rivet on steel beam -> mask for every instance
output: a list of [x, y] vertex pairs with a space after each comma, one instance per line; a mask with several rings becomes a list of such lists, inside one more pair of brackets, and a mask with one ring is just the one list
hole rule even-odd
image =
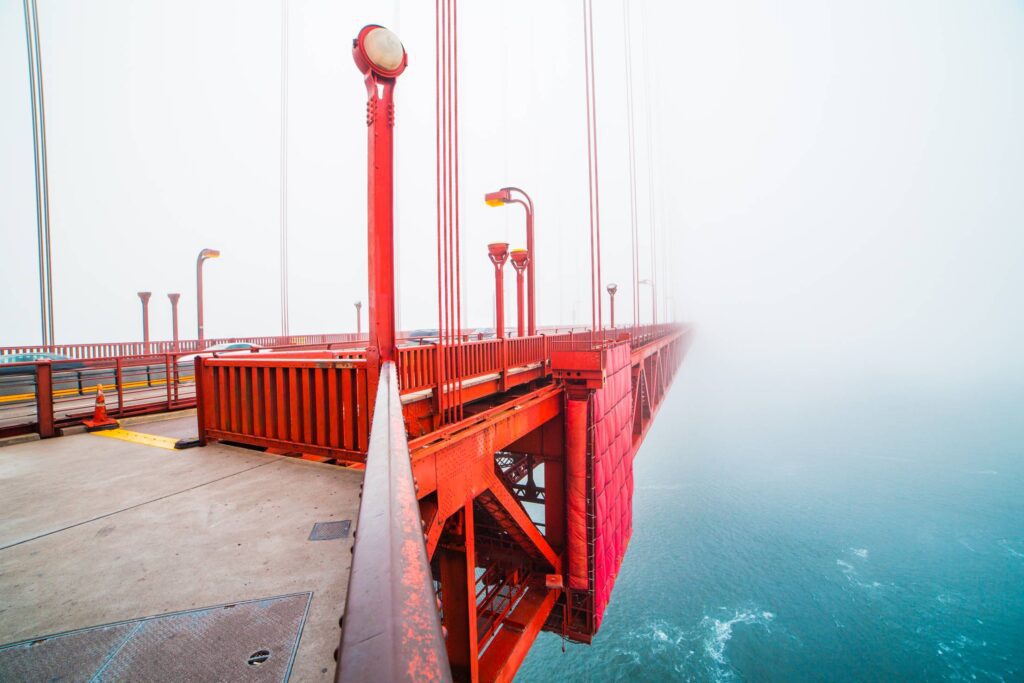
[[448, 637], [448, 629], [444, 626], [442, 626], [442, 632], [443, 638], [447, 639]]
[[339, 620], [338, 622], [339, 628], [343, 628], [344, 616], [343, 614], [340, 618], [339, 616]]

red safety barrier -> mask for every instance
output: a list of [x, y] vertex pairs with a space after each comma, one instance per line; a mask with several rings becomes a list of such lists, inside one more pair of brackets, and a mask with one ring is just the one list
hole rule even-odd
[[245, 357], [200, 358], [197, 363], [199, 435], [203, 445], [210, 438], [244, 443], [304, 454], [320, 455], [348, 462], [362, 462], [368, 445], [370, 418], [370, 383], [365, 359], [309, 358], [274, 358], [270, 353]]

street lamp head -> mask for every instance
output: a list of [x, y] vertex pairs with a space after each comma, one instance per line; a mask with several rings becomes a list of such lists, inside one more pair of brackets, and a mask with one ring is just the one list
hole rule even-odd
[[168, 293], [168, 297], [172, 304], [172, 305], [176, 305], [177, 304], [179, 299], [180, 299], [180, 293]]
[[200, 260], [203, 260], [220, 257], [220, 251], [215, 249], [207, 248], [203, 248], [199, 255]]
[[362, 305], [362, 302], [360, 301], [356, 301], [354, 304], [357, 309], [361, 309]]
[[610, 295], [613, 296], [616, 294], [618, 288], [617, 284], [613, 283], [609, 283], [607, 286], [607, 290]]
[[148, 303], [152, 293], [150, 292], [137, 292], [138, 295], [143, 304]]
[[508, 260], [508, 243], [492, 243], [488, 245], [489, 258], [498, 268]]
[[501, 206], [508, 203], [512, 200], [510, 188], [503, 188], [497, 191], [486, 193], [485, 196], [485, 203], [491, 206]]
[[364, 27], [353, 41], [353, 57], [357, 67], [367, 78], [371, 75], [392, 79], [400, 75], [407, 66], [407, 54], [400, 40], [395, 33], [381, 26], [372, 24]]
[[510, 256], [513, 266], [517, 272], [522, 272], [529, 266], [529, 253], [527, 249], [517, 248], [510, 251]]

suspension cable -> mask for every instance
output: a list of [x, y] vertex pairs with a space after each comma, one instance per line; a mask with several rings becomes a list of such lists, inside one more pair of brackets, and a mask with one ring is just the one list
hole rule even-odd
[[633, 320], [634, 326], [639, 326], [639, 240], [637, 210], [636, 153], [634, 104], [633, 99], [631, 29], [629, 0], [623, 0], [623, 16], [626, 82], [627, 126], [630, 202], [630, 217], [632, 264], [632, 278]]
[[463, 347], [461, 297], [461, 253], [459, 195], [457, 0], [435, 0], [435, 85], [436, 145], [438, 298], [437, 380], [439, 388], [439, 412], [442, 423], [460, 420], [463, 414]]
[[588, 182], [591, 259], [591, 280], [592, 336], [603, 328], [601, 288], [601, 258], [599, 180], [598, 136], [597, 119], [595, 65], [593, 29], [593, 13], [591, 0], [583, 0], [584, 58], [587, 107]]

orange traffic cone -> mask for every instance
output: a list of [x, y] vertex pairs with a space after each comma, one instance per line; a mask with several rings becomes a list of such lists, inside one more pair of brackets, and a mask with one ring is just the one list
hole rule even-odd
[[97, 386], [94, 414], [92, 418], [84, 421], [83, 422], [89, 432], [101, 430], [112, 429], [119, 427], [118, 422], [109, 417], [106, 411], [105, 402], [105, 398], [102, 390], [102, 386]]

